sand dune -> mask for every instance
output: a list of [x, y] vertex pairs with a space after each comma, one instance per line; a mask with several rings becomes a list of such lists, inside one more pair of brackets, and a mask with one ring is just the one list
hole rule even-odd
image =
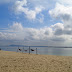
[[72, 57], [70, 56], [58, 56], [46, 55], [42, 55], [28, 54], [22, 53], [12, 52], [4, 51], [0, 51], [0, 72], [72, 72]]

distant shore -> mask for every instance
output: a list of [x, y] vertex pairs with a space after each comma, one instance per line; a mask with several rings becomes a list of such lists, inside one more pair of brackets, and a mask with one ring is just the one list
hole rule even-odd
[[30, 54], [24, 53], [14, 52], [4, 51], [0, 51], [0, 72], [72, 72], [72, 56], [62, 56], [48, 55], [42, 55]]

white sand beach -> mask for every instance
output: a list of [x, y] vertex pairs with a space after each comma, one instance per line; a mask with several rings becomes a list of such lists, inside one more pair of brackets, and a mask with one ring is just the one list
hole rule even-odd
[[60, 56], [46, 55], [42, 55], [30, 54], [24, 53], [14, 52], [4, 51], [0, 51], [0, 72], [72, 72], [72, 56]]

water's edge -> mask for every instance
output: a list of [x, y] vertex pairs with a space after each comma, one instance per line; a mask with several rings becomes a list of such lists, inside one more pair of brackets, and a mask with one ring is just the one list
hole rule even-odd
[[[56, 47], [57, 48], [53, 47], [42, 46], [40, 47], [35, 46], [37, 47], [33, 46], [35, 47], [30, 47], [30, 54], [31, 53], [36, 54], [36, 47], [37, 49], [37, 54], [50, 55], [54, 55], [67, 56], [72, 56], [72, 48], [64, 48], [60, 47], [62, 48], [58, 47], [60, 48]], [[10, 47], [0, 47], [2, 50], [7, 51], [13, 51], [17, 52], [18, 51], [19, 52], [29, 53], [29, 47], [28, 46], [26, 47], [14, 47], [8, 46]], [[22, 50], [20, 51], [18, 49], [18, 48]], [[34, 51], [31, 50], [32, 48]]]

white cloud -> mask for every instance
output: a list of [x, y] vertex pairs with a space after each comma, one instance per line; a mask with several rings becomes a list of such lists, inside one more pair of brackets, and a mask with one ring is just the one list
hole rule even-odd
[[[57, 23], [53, 25], [52, 25], [49, 27], [44, 27], [39, 29], [33, 28], [27, 28], [23, 27], [21, 23], [15, 22], [13, 24], [9, 29], [5, 30], [2, 32], [0, 32], [0, 40], [19, 40], [23, 41], [21, 40], [32, 41], [37, 41], [37, 40], [41, 41], [39, 40], [44, 41], [49, 41], [47, 42], [51, 44], [50, 45], [54, 44], [49, 42], [53, 42], [52, 41], [55, 43], [56, 41], [56, 43], [60, 42], [58, 43], [63, 43], [67, 41], [68, 42], [72, 40], [72, 6], [68, 4], [71, 4], [72, 1], [70, 0], [70, 2], [66, 0], [58, 0], [59, 3], [56, 4], [55, 8], [50, 10], [49, 13], [52, 17], [56, 19], [59, 19], [63, 22], [61, 23]], [[4, 0], [7, 2], [13, 2], [15, 3], [13, 7], [13, 11], [14, 10], [16, 14], [23, 14], [23, 16], [24, 16], [30, 20], [34, 20], [36, 19], [41, 22], [43, 22], [44, 18], [44, 14], [43, 16], [42, 12], [45, 8], [45, 11], [47, 8], [47, 10], [51, 8], [51, 7], [53, 8], [57, 0], [14, 0], [16, 1], [12, 0], [13, 1], [9, 0]], [[37, 18], [38, 16], [38, 20]]]
[[[67, 29], [64, 28], [64, 25], [60, 23], [58, 23], [51, 26], [50, 27], [44, 27], [45, 28], [35, 29], [35, 28], [24, 28], [21, 23], [14, 22], [12, 26], [10, 26], [10, 29], [8, 29], [8, 32], [5, 33], [4, 32], [1, 32], [0, 34], [2, 35], [0, 35], [1, 36], [1, 39], [9, 39], [9, 40], [12, 40], [13, 39], [13, 40], [15, 39], [15, 40], [49, 40], [49, 41], [55, 41], [56, 38], [56, 41], [59, 41], [59, 40], [62, 41], [63, 38], [63, 41], [65, 41], [67, 37], [67, 40], [70, 40], [71, 39], [71, 35], [72, 35], [72, 29], [69, 28]], [[10, 33], [11, 31], [12, 33]], [[70, 36], [70, 38], [68, 36]], [[11, 38], [11, 39], [10, 38]], [[61, 39], [61, 40], [60, 39]]]
[[0, 32], [0, 40], [15, 40], [16, 36], [16, 34], [14, 33], [8, 33]]
[[35, 10], [30, 10], [28, 9], [25, 11], [24, 12], [27, 16], [28, 19], [36, 19], [36, 15], [40, 13], [42, 11], [43, 7], [36, 7]]
[[71, 11], [72, 13], [72, 7], [70, 7], [66, 6], [66, 8], [64, 5], [57, 3], [56, 3], [56, 7], [53, 9], [49, 11], [50, 15], [51, 15], [56, 18], [61, 17], [59, 18], [63, 17], [62, 18], [66, 15], [71, 15], [72, 17]]
[[[62, 29], [63, 29], [62, 33], [63, 31], [64, 33], [64, 31], [63, 24], [58, 23], [54, 25], [53, 25], [50, 27], [46, 27], [38, 29], [32, 28], [24, 28], [21, 23], [14, 22], [12, 26], [10, 26], [10, 28], [8, 32], [10, 32], [10, 31], [13, 32], [12, 35], [15, 34], [15, 37], [17, 37], [13, 39], [20, 40], [49, 40], [53, 38], [56, 39], [54, 37], [55, 35], [58, 36], [57, 39], [58, 38], [62, 37], [60, 38], [65, 38], [62, 36], [59, 37], [59, 34], [60, 35], [59, 33], [58, 35], [59, 31], [58, 33], [56, 32], [57, 30]], [[57, 33], [57, 34], [56, 34], [54, 33]], [[63, 36], [63, 33], [62, 34]], [[5, 35], [4, 34], [4, 36], [5, 36]], [[9, 36], [10, 36], [10, 35], [9, 34]], [[10, 33], [10, 34], [11, 34], [11, 33]]]
[[52, 28], [57, 29], [64, 29], [64, 25], [61, 23], [57, 23], [53, 25], [51, 25]]
[[[15, 38], [13, 37], [16, 40], [18, 39], [18, 40], [46, 40], [48, 38], [52, 37], [52, 29], [50, 27], [44, 27], [45, 28], [35, 29], [35, 28], [24, 28], [21, 23], [14, 22], [12, 26], [10, 26], [10, 28], [7, 30], [8, 32], [6, 32], [6, 34], [4, 32], [1, 32], [1, 37], [5, 38], [6, 37], [7, 40], [8, 37], [11, 38], [11, 34], [16, 37]], [[14, 33], [15, 35], [13, 35]], [[9, 33], [12, 32], [12, 33]], [[2, 35], [3, 34], [3, 35]], [[10, 34], [10, 35], [9, 34]], [[8, 35], [8, 36], [7, 35]], [[10, 37], [9, 36], [10, 36]]]
[[[51, 27], [53, 28], [54, 31], [54, 35], [58, 35], [58, 36], [61, 35], [61, 36], [65, 36], [68, 40], [70, 40], [69, 37], [71, 38], [70, 36], [72, 36], [72, 5], [70, 5], [72, 1], [71, 0], [70, 1], [67, 1], [67, 0], [58, 0], [59, 3], [56, 3], [56, 5], [54, 9], [49, 10], [49, 13], [51, 15], [51, 17], [55, 18], [55, 19], [58, 19], [62, 21], [62, 23], [57, 23], [58, 24], [52, 25]], [[62, 24], [62, 23], [64, 23]], [[68, 37], [68, 38], [67, 37]]]
[[19, 31], [23, 31], [23, 27], [21, 23], [15, 22], [14, 22], [12, 26], [9, 27], [15, 32]]
[[52, 30], [53, 28], [54, 35], [56, 35], [60, 36], [61, 35], [66, 35], [64, 36], [68, 35], [72, 35], [72, 28], [68, 27], [69, 28], [64, 27], [64, 24], [60, 23], [55, 23], [57, 24], [51, 25]]
[[23, 0], [21, 1], [16, 1], [14, 6], [13, 7], [14, 10], [16, 14], [17, 14], [21, 13], [19, 14], [24, 13], [28, 19], [32, 20], [36, 19], [37, 14], [41, 13], [41, 11], [45, 8], [41, 6], [36, 7], [38, 6], [34, 7], [34, 9], [29, 9], [27, 6], [27, 0]]
[[63, 23], [66, 28], [68, 27], [72, 27], [72, 6], [65, 6], [61, 4], [57, 3], [55, 8], [49, 11], [50, 15], [55, 18], [58, 19], [60, 19]]
[[29, 40], [27, 39], [32, 40], [30, 39], [35, 40], [45, 40], [50, 37], [52, 36], [52, 29], [47, 27], [38, 29], [31, 28], [27, 28], [26, 31], [27, 35], [26, 33], [27, 37], [26, 35], [26, 40]]
[[28, 42], [32, 41], [36, 42], [34, 41], [45, 41], [43, 42], [47, 41], [49, 43], [47, 44], [53, 45], [55, 45], [50, 43], [57, 43], [55, 44], [60, 43], [58, 44], [68, 42], [72, 40], [72, 29], [70, 28], [66, 29], [62, 23], [57, 23], [49, 27], [44, 27], [39, 29], [33, 28], [27, 28], [23, 27], [21, 23], [16, 22], [15, 21], [11, 27], [10, 25], [10, 29], [9, 27], [8, 32], [0, 32], [0, 40], [11, 40], [11, 41], [15, 40], [13, 41], [17, 40], [18, 42], [18, 40], [23, 42], [24, 41], [30, 41]]
[[58, 0], [58, 2], [64, 5], [72, 6], [72, 0]]
[[61, 23], [57, 23], [53, 25], [51, 25], [51, 26], [54, 31], [54, 35], [63, 35], [64, 25]]

